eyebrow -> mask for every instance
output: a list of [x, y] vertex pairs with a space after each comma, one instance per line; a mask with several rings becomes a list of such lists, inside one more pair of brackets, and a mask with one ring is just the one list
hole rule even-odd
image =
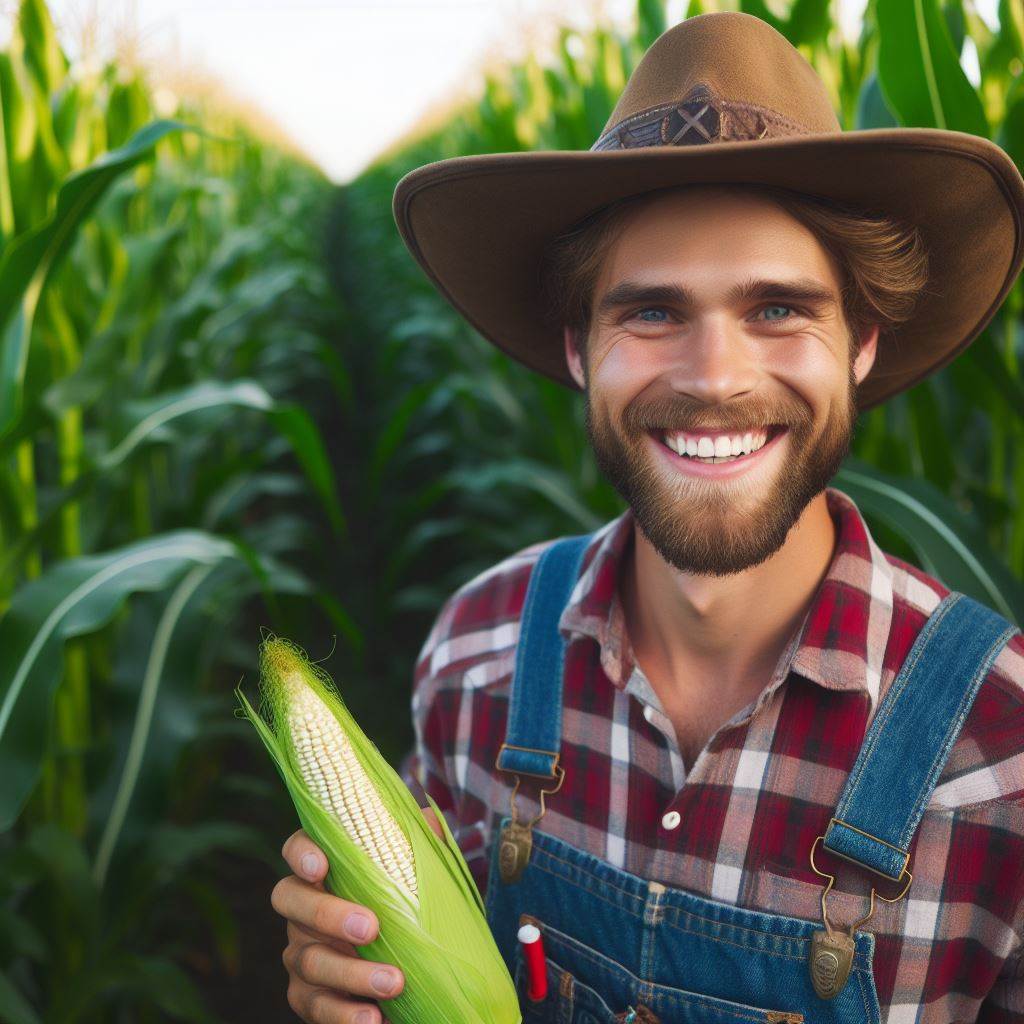
[[[765, 279], [749, 279], [731, 287], [725, 296], [728, 303], [760, 299], [783, 299], [823, 308], [837, 303], [834, 290], [815, 280], [776, 281]], [[598, 317], [628, 305], [637, 304], [669, 304], [681, 307], [692, 307], [697, 304], [695, 293], [684, 286], [673, 284], [657, 284], [651, 285], [626, 280], [612, 287], [599, 302], [596, 312]]]

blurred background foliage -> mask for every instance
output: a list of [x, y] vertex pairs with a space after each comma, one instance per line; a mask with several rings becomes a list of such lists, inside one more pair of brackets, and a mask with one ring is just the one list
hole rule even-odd
[[[261, 626], [299, 642], [337, 678], [356, 717], [396, 766], [412, 745], [408, 706], [413, 661], [442, 602], [459, 585], [517, 549], [544, 538], [592, 530], [623, 510], [620, 499], [598, 473], [586, 441], [581, 397], [513, 362], [480, 337], [439, 297], [403, 247], [390, 213], [394, 183], [413, 166], [464, 153], [590, 148], [644, 49], [667, 27], [662, 0], [639, 0], [632, 28], [562, 29], [552, 50], [491, 71], [482, 94], [433, 118], [340, 189], [301, 158], [214, 105], [169, 98], [123, 67], [77, 68], [62, 51], [43, 0], [21, 0], [13, 42], [0, 58], [0, 1021], [15, 1024], [288, 1019], [280, 923], [268, 907], [282, 840], [296, 826], [281, 786], [232, 711], [231, 689], [241, 676], [252, 686]], [[1024, 610], [1024, 494], [1021, 287], [1019, 281], [984, 334], [948, 368], [860, 418], [853, 453], [834, 483], [857, 500], [882, 546], [1019, 621]], [[1024, 168], [1024, 13], [1014, 0], [1000, 0], [997, 32], [964, 0], [869, 0], [859, 38], [844, 41], [830, 0], [692, 2], [686, 14], [739, 9], [762, 17], [795, 43], [823, 76], [845, 129], [901, 125], [958, 129], [993, 138]], [[977, 84], [962, 69], [976, 55]]]

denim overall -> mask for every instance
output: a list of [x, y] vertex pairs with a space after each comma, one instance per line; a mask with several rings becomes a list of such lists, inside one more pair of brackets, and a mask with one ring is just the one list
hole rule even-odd
[[[816, 993], [808, 967], [813, 935], [824, 930], [821, 922], [745, 909], [638, 877], [534, 827], [528, 861], [518, 880], [505, 884], [500, 873], [501, 836], [495, 835], [490, 858], [486, 898], [487, 919], [518, 990], [525, 1023], [578, 1024], [690, 1024], [694, 1022], [879, 1022], [880, 1008], [872, 970], [874, 935], [852, 927], [852, 969], [839, 993], [825, 999]], [[882, 888], [891, 893], [910, 884], [908, 848], [947, 757], [987, 671], [1016, 628], [1004, 618], [965, 594], [953, 591], [935, 608], [877, 709], [826, 833], [814, 842], [892, 882]], [[538, 777], [549, 796], [560, 787], [565, 771], [559, 764], [565, 639], [558, 630], [559, 617], [579, 576], [582, 555], [593, 535], [565, 537], [546, 548], [531, 573], [522, 618], [509, 704], [507, 733], [495, 766], [516, 776]], [[528, 921], [541, 929], [547, 961], [548, 996], [535, 1002], [529, 998], [517, 928]]]

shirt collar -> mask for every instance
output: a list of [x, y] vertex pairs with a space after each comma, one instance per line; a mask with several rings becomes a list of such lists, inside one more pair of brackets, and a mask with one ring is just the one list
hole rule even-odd
[[[889, 636], [893, 610], [892, 566], [870, 533], [859, 510], [851, 498], [834, 487], [825, 488], [827, 508], [837, 528], [837, 540], [830, 565], [790, 643], [786, 645], [772, 679], [773, 683], [794, 671], [827, 689], [867, 693], [872, 712], [878, 700], [883, 658]], [[560, 631], [590, 636], [598, 641], [602, 667], [613, 685], [624, 690], [633, 668], [632, 652], [625, 631], [623, 614], [616, 586], [619, 565], [633, 538], [634, 516], [629, 508], [596, 532], [584, 556], [584, 569], [559, 620]]]

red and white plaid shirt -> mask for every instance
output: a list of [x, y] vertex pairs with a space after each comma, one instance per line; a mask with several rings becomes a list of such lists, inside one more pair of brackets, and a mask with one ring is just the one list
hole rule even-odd
[[[559, 622], [567, 638], [561, 761], [567, 776], [537, 827], [642, 878], [756, 910], [820, 921], [821, 881], [810, 868], [808, 854], [815, 837], [824, 834], [880, 696], [884, 695], [929, 614], [950, 588], [878, 547], [852, 499], [830, 486], [825, 496], [839, 536], [829, 569], [764, 692], [714, 734], [687, 778], [672, 725], [630, 649], [616, 587], [618, 565], [634, 534], [630, 509], [601, 528], [584, 555], [581, 577]], [[1024, 635], [1018, 630], [991, 667], [939, 780], [911, 848], [912, 884], [905, 900], [879, 904], [866, 928], [876, 935], [874, 971], [885, 1024], [948, 1024], [955, 1021], [1024, 1022]], [[525, 548], [464, 584], [445, 602], [418, 658], [411, 703], [417, 742], [400, 769], [415, 793], [419, 783], [441, 806], [482, 893], [486, 891], [489, 850], [501, 817], [508, 813], [512, 778], [493, 766], [503, 739], [520, 616], [531, 568], [549, 540]], [[829, 897], [829, 918], [844, 925], [865, 914], [871, 875], [821, 853], [818, 865], [837, 872], [837, 888]], [[524, 779], [516, 803], [522, 817], [538, 814], [536, 780]], [[671, 831], [660, 825], [669, 804], [682, 814], [682, 826]]]

